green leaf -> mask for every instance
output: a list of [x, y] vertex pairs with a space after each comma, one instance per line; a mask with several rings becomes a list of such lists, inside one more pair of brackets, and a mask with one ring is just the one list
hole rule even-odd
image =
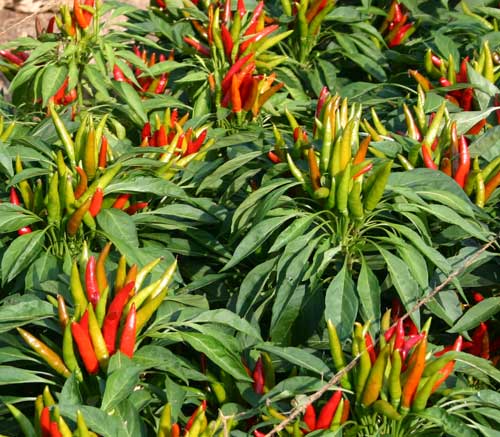
[[269, 218], [255, 225], [247, 234], [236, 248], [230, 261], [225, 265], [221, 271], [225, 271], [233, 267], [239, 263], [245, 258], [253, 252], [267, 240], [271, 236], [273, 232], [287, 221], [294, 217], [297, 213], [293, 214], [290, 214], [283, 216]]
[[113, 81], [113, 86], [120, 96], [121, 98], [128, 106], [140, 119], [144, 123], [148, 122], [148, 118], [143, 106], [142, 101], [137, 93], [133, 87], [129, 84], [125, 82], [121, 82]]
[[249, 162], [255, 159], [264, 153], [260, 151], [255, 151], [253, 152], [247, 153], [239, 155], [223, 164], [207, 177], [203, 181], [199, 186], [196, 193], [199, 193], [206, 189], [210, 188], [217, 185], [220, 180], [225, 176], [234, 172]]
[[218, 220], [212, 215], [202, 210], [189, 205], [183, 204], [171, 204], [154, 210], [153, 213], [156, 215], [163, 215], [170, 216], [176, 219], [179, 219], [183, 221], [187, 219], [206, 224], [213, 224], [218, 223]]
[[490, 297], [492, 298], [487, 298], [471, 307], [455, 324], [448, 332], [454, 333], [466, 331], [479, 325], [479, 323], [483, 322], [489, 319], [500, 311], [500, 297]]
[[216, 310], [206, 311], [189, 320], [190, 323], [206, 323], [208, 322], [226, 325], [238, 331], [256, 339], [261, 340], [260, 334], [252, 325], [229, 310], [223, 309], [218, 309]]
[[[413, 308], [420, 296], [419, 289], [405, 262], [393, 254], [382, 248], [379, 249], [387, 265], [391, 280], [399, 295], [402, 303], [407, 311]], [[420, 316], [419, 312], [413, 312], [411, 316], [417, 327], [420, 325]]]
[[43, 248], [45, 230], [38, 230], [18, 237], [12, 242], [3, 255], [1, 264], [2, 280], [2, 285], [13, 280], [16, 276], [27, 268], [30, 264], [36, 260]]
[[346, 260], [341, 270], [335, 276], [327, 288], [325, 299], [325, 320], [331, 320], [338, 329], [338, 334], [341, 339], [345, 339], [351, 335], [352, 331], [352, 327], [356, 319], [359, 304], [351, 274], [348, 268]]
[[121, 401], [129, 397], [132, 391], [139, 381], [140, 368], [133, 366], [125, 366], [113, 371], [108, 377], [106, 381], [106, 385], [103, 396], [101, 406], [101, 410], [109, 412], [113, 410]]
[[500, 126], [494, 126], [494, 127], [487, 129], [485, 133], [479, 137], [474, 140], [469, 146], [469, 150], [471, 157], [479, 157], [484, 159], [487, 161], [491, 161], [495, 158], [500, 155]]
[[490, 360], [484, 359], [464, 352], [460, 352], [457, 357], [456, 362], [456, 370], [461, 372], [468, 373], [466, 368], [471, 368], [494, 380], [498, 383], [500, 382], [500, 370], [495, 368], [492, 364]]
[[127, 242], [131, 246], [138, 247], [139, 243], [135, 224], [131, 216], [124, 212], [115, 208], [105, 208], [98, 214], [97, 219], [98, 224], [107, 235], [111, 241], [120, 240]]
[[69, 378], [67, 378], [61, 391], [60, 395], [58, 399], [60, 404], [77, 405], [82, 403], [82, 397], [79, 388], [79, 383], [74, 373], [72, 373]]
[[0, 386], [8, 385], [13, 384], [26, 384], [30, 383], [47, 384], [52, 384], [52, 381], [46, 379], [38, 376], [34, 371], [27, 370], [19, 367], [15, 367], [11, 366], [1, 365], [0, 368]]
[[269, 353], [277, 356], [285, 360], [290, 363], [298, 366], [302, 369], [311, 371], [319, 375], [324, 376], [331, 372], [328, 366], [324, 362], [323, 360], [306, 351], [305, 349], [296, 347], [280, 347], [270, 343], [263, 343], [255, 346], [256, 349], [265, 351]]
[[42, 106], [46, 106], [48, 101], [50, 97], [54, 96], [61, 87], [68, 74], [67, 66], [62, 66], [50, 65], [45, 68], [42, 79]]
[[357, 286], [357, 291], [359, 296], [360, 306], [360, 314], [365, 322], [371, 321], [371, 326], [376, 324], [374, 328], [375, 330], [380, 319], [381, 311], [381, 289], [377, 277], [366, 262], [364, 256], [361, 260], [361, 268], [358, 279]]
[[259, 294], [262, 290], [277, 262], [277, 257], [265, 261], [265, 262], [254, 267], [245, 277], [242, 282], [238, 292], [235, 311], [243, 317], [251, 310], [252, 306], [258, 298]]
[[81, 411], [85, 419], [88, 428], [104, 437], [115, 437], [119, 435], [127, 435], [127, 430], [126, 421], [122, 422], [119, 418], [109, 414], [106, 412], [94, 407], [83, 405], [77, 405], [59, 404], [60, 412], [64, 417], [68, 417], [76, 423], [76, 414], [79, 409]]
[[165, 196], [182, 199], [187, 198], [185, 191], [172, 182], [155, 177], [149, 176], [134, 175], [119, 181], [115, 181], [106, 187], [105, 191], [105, 195], [118, 192], [125, 193], [151, 193], [161, 197]]
[[16, 231], [21, 228], [29, 225], [36, 222], [40, 221], [40, 218], [33, 214], [31, 212], [20, 207], [9, 203], [2, 203], [0, 206], [0, 233], [7, 233]]
[[455, 437], [477, 437], [478, 435], [472, 428], [466, 425], [466, 423], [461, 420], [456, 416], [451, 414], [444, 409], [437, 407], [426, 408], [423, 412], [416, 413], [416, 415], [432, 422], [439, 426], [447, 435]]
[[14, 362], [19, 361], [29, 361], [38, 362], [38, 360], [30, 356], [25, 354], [19, 349], [15, 347], [8, 346], [0, 348], [0, 363]]
[[[141, 431], [141, 420], [138, 409], [134, 406], [130, 399], [125, 399], [117, 405], [114, 410], [113, 413], [114, 416], [120, 418], [122, 423], [125, 424], [126, 433], [120, 435], [133, 437], [145, 435]], [[129, 398], [131, 393], [128, 393]]]
[[279, 250], [293, 240], [299, 237], [305, 233], [315, 218], [315, 214], [308, 214], [304, 216], [297, 219], [282, 232], [280, 234], [276, 239], [269, 252], [274, 252]]
[[215, 363], [215, 364], [238, 380], [251, 382], [252, 380], [248, 376], [236, 351], [228, 350], [224, 344], [220, 342], [215, 338], [207, 335], [191, 332], [180, 332], [179, 336], [196, 350], [206, 355], [208, 359]]

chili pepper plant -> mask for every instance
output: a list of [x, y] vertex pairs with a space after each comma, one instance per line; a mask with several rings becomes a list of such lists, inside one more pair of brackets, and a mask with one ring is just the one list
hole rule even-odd
[[380, 0], [248, 1], [153, 1], [145, 9], [107, 0], [77, 0], [56, 10], [48, 22], [37, 21], [34, 35], [0, 45], [0, 69], [8, 84], [0, 99], [0, 434], [11, 436], [228, 436], [381, 435], [492, 436], [499, 430], [500, 338], [499, 223], [500, 188], [498, 7], [488, 0], [452, 2]]

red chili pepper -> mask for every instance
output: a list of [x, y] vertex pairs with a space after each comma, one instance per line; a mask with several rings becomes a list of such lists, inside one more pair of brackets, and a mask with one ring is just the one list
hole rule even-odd
[[246, 7], [244, 1], [245, 0], [237, 0], [237, 10], [240, 16], [242, 19], [246, 12]]
[[[83, 14], [86, 19], [88, 21], [89, 25], [91, 21], [93, 16], [92, 12], [82, 9]], [[95, 1], [93, 0], [85, 0], [83, 4], [90, 7], [94, 7], [95, 3]]]
[[206, 400], [203, 400], [201, 404], [197, 407], [190, 417], [184, 428], [186, 432], [190, 430], [193, 424], [196, 417], [200, 411], [206, 411], [207, 404]]
[[124, 194], [120, 194], [115, 201], [112, 206], [112, 208], [119, 209], [123, 209], [126, 204], [128, 200], [131, 196], [131, 194], [125, 193]]
[[63, 100], [66, 93], [66, 89], [69, 82], [69, 78], [67, 77], [66, 77], [61, 86], [53, 96], [53, 100], [55, 104], [60, 104]]
[[266, 435], [266, 434], [260, 431], [256, 430], [254, 430], [253, 433], [254, 433], [254, 437], [265, 437]]
[[146, 122], [143, 127], [141, 133], [141, 140], [143, 140], [146, 138], [152, 137], [151, 136], [151, 124], [148, 122]]
[[422, 148], [421, 146], [422, 151], [423, 159], [425, 167], [435, 170], [439, 169], [438, 168], [436, 164], [434, 162], [430, 153], [429, 147], [424, 143], [422, 143]]
[[86, 173], [84, 169], [76, 165], [75, 169], [79, 175], [80, 180], [76, 188], [74, 193], [76, 199], [79, 199], [87, 189], [88, 179]]
[[166, 9], [166, 4], [164, 0], [155, 0], [155, 1], [157, 5], [160, 9]]
[[358, 172], [354, 175], [353, 174], [352, 179], [357, 179], [357, 178], [371, 170], [373, 167], [373, 163], [369, 163]]
[[100, 298], [97, 280], [96, 275], [96, 258], [92, 255], [89, 259], [87, 263], [85, 277], [85, 282], [88, 301], [92, 303], [93, 307], [95, 308]]
[[338, 390], [332, 395], [330, 399], [323, 407], [320, 412], [316, 425], [316, 430], [329, 428], [336, 411], [341, 399], [342, 395], [342, 391]]
[[62, 102], [65, 105], [67, 105], [71, 103], [76, 100], [78, 96], [76, 88], [73, 88], [67, 93]]
[[46, 33], [52, 34], [53, 32], [54, 34], [55, 20], [55, 16], [54, 16], [50, 18], [47, 26]]
[[[17, 193], [14, 187], [11, 187], [10, 192], [10, 203], [11, 203], [17, 206], [20, 206], [20, 201]], [[31, 226], [30, 228], [28, 225], [17, 230], [18, 235], [20, 236], [28, 234], [32, 232]]]
[[178, 117], [178, 109], [176, 108], [174, 108], [171, 113], [170, 118], [170, 128], [172, 128], [172, 130], [175, 126], [176, 121], [177, 123]]
[[166, 129], [164, 125], [162, 124], [158, 130], [155, 133], [156, 144], [155, 145], [156, 147], [160, 147], [168, 145], [168, 141]]
[[45, 406], [42, 410], [40, 417], [40, 429], [42, 436], [43, 437], [50, 437], [50, 411], [48, 406]]
[[149, 202], [137, 202], [137, 203], [130, 205], [125, 211], [127, 214], [132, 215], [148, 206]]
[[457, 83], [465, 83], [468, 81], [467, 72], [467, 65], [469, 60], [469, 56], [467, 56], [462, 60], [461, 64], [460, 69], [456, 76]]
[[62, 435], [59, 429], [58, 424], [56, 421], [52, 421], [50, 424], [50, 437], [62, 437]]
[[264, 393], [264, 384], [265, 386], [263, 367], [262, 357], [259, 357], [257, 361], [252, 375], [253, 381], [253, 388], [256, 393], [260, 395]]
[[242, 108], [242, 102], [239, 88], [241, 83], [241, 73], [238, 73], [232, 77], [231, 92], [231, 100], [232, 110], [235, 114], [241, 112]]
[[268, 154], [268, 158], [275, 164], [281, 163], [282, 162], [279, 156], [273, 151], [269, 151]]
[[19, 66], [23, 65], [24, 61], [17, 55], [8, 50], [0, 50], [0, 55], [12, 63]]
[[[453, 370], [455, 363], [454, 359], [448, 363], [440, 370], [437, 372], [441, 375], [434, 384], [432, 391], [433, 392], [438, 389], [441, 384], [446, 380]], [[456, 351], [458, 352], [462, 350], [463, 342], [462, 336], [458, 336], [453, 345], [449, 350]], [[436, 353], [435, 356], [439, 356]]]
[[473, 299], [477, 304], [485, 299], [483, 295], [481, 293], [474, 291], [472, 295]]
[[79, 322], [79, 324], [84, 331], [88, 333], [89, 331], [89, 317], [88, 310], [86, 309]]
[[165, 91], [168, 81], [168, 74], [166, 73], [161, 74], [161, 75], [157, 85], [154, 91], [154, 93], [158, 95], [163, 93]]
[[223, 79], [221, 85], [223, 92], [225, 92], [230, 86], [232, 81], [232, 77], [249, 61], [253, 58], [254, 54], [250, 52], [250, 54], [238, 59], [230, 68]]
[[135, 285], [135, 282], [129, 282], [117, 293], [111, 303], [104, 319], [102, 331], [105, 342], [110, 355], [114, 354], [116, 350], [116, 341], [118, 330], [124, 307], [130, 297]]
[[86, 29], [90, 24], [90, 22], [83, 13], [79, 0], [74, 0], [73, 6], [73, 10], [74, 16], [78, 24], [81, 29]]
[[231, 61], [231, 56], [234, 45], [234, 43], [230, 32], [225, 24], [221, 24], [221, 35], [225, 54], [229, 61], [230, 59]]
[[316, 430], [316, 412], [313, 405], [309, 404], [306, 408], [303, 419], [304, 422], [307, 426], [309, 431], [313, 431]]
[[470, 167], [470, 157], [467, 140], [465, 136], [461, 135], [459, 139], [459, 157], [460, 155], [459, 165], [456, 173], [454, 177], [455, 181], [459, 184], [461, 188], [464, 188], [467, 177], [469, 173]]
[[370, 357], [370, 358], [372, 365], [373, 365], [376, 360], [377, 356], [371, 334], [368, 331], [365, 335], [365, 341], [366, 349]]
[[471, 88], [465, 88], [462, 93], [462, 97], [460, 103], [460, 107], [465, 111], [469, 111], [472, 109], [473, 93], [473, 89]]
[[115, 81], [124, 82], [126, 82], [126, 80], [125, 76], [123, 72], [117, 64], [115, 64], [113, 68], [113, 76]]
[[264, 8], [264, 1], [260, 1], [256, 6], [254, 9], [252, 16], [249, 22], [249, 25], [247, 29], [244, 34], [244, 36], [252, 35], [256, 30], [258, 23], [259, 18]]
[[71, 330], [76, 344], [83, 362], [86, 369], [89, 374], [96, 374], [99, 370], [99, 364], [92, 344], [90, 338], [88, 331], [83, 329], [79, 323], [73, 322], [71, 325]]
[[196, 51], [202, 55], [206, 56], [210, 56], [210, 51], [208, 47], [193, 38], [184, 35], [183, 39], [187, 44], [193, 47]]
[[204, 129], [199, 135], [196, 140], [190, 142], [186, 151], [185, 156], [198, 152], [206, 138], [208, 131], [207, 129]]
[[424, 333], [418, 333], [420, 334], [410, 336], [407, 340], [404, 341], [404, 344], [401, 350], [401, 353], [402, 361], [405, 361], [407, 356], [410, 351], [425, 335]]
[[442, 64], [442, 59], [438, 56], [434, 54], [431, 55], [431, 60], [434, 66], [438, 68], [440, 68]]
[[94, 217], [97, 216], [101, 209], [103, 201], [104, 194], [102, 188], [98, 187], [95, 192], [92, 198], [92, 200], [89, 208], [89, 212], [93, 218]]
[[135, 346], [136, 334], [136, 308], [133, 303], [127, 315], [121, 335], [119, 350], [124, 354], [131, 358], [133, 357], [134, 350]]
[[443, 87], [448, 87], [452, 85], [450, 81], [447, 78], [441, 77], [440, 76], [439, 81], [440, 85]]
[[348, 420], [350, 412], [350, 402], [348, 398], [345, 398], [344, 401], [343, 412], [342, 410], [341, 424], [345, 423]]
[[401, 44], [404, 38], [411, 29], [413, 27], [414, 23], [408, 23], [404, 25], [397, 31], [395, 36], [389, 41], [388, 46], [388, 47], [392, 48]]
[[476, 124], [466, 133], [472, 135], [476, 135], [480, 133], [480, 132], [486, 124], [486, 119], [483, 119]]
[[101, 143], [101, 145], [99, 153], [98, 164], [99, 168], [105, 168], [107, 164], [107, 156], [108, 142], [105, 136], [102, 136]]
[[222, 16], [221, 18], [222, 18], [223, 23], [229, 23], [232, 17], [231, 8], [231, 0], [226, 0], [225, 3]]
[[279, 25], [275, 24], [277, 25], [271, 25], [266, 27], [259, 32], [255, 34], [241, 43], [239, 49], [239, 54], [243, 54], [246, 50], [252, 43], [257, 42], [261, 40], [279, 28]]
[[402, 350], [402, 349], [404, 345], [404, 335], [405, 337], [404, 329], [403, 320], [400, 318], [397, 323], [395, 331], [395, 336], [394, 349], [397, 350]]

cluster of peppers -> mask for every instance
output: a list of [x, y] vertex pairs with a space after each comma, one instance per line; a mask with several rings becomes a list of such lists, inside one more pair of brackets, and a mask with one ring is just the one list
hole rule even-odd
[[42, 394], [38, 395], [35, 401], [34, 426], [28, 421], [22, 419], [26, 419], [17, 408], [10, 406], [9, 409], [18, 422], [25, 435], [35, 435], [43, 437], [97, 437], [97, 434], [89, 430], [83, 414], [79, 409], [76, 413], [76, 428], [73, 432], [60, 413], [59, 408], [52, 394], [46, 385]]
[[[165, 72], [156, 77], [148, 75], [147, 72], [143, 71], [138, 67], [132, 69], [130, 64], [123, 64], [123, 69], [116, 63], [113, 68], [113, 80], [120, 82], [126, 82], [132, 85], [138, 91], [142, 93], [164, 94], [168, 82], [169, 74]], [[153, 67], [157, 62], [157, 56], [156, 51], [148, 55], [147, 49], [140, 50], [138, 46], [134, 45], [133, 48], [134, 54], [141, 59], [144, 64], [147, 68]], [[158, 57], [158, 62], [172, 61], [174, 57], [173, 49], [168, 56], [162, 53]]]
[[296, 59], [302, 64], [307, 63], [310, 54], [315, 45], [323, 22], [325, 18], [334, 8], [337, 0], [303, 0], [291, 2], [290, 0], [282, 0], [281, 5], [285, 16], [295, 18], [289, 24], [289, 28], [294, 30], [292, 36], [293, 42], [292, 51], [295, 55]]
[[[320, 94], [317, 105], [313, 138], [322, 144], [319, 153], [315, 151], [314, 146], [310, 144], [306, 133], [298, 124], [293, 115], [286, 111], [293, 133], [294, 143], [289, 153], [284, 150], [285, 142], [280, 132], [275, 128], [275, 149], [268, 155], [273, 162], [287, 161], [289, 170], [306, 191], [327, 210], [336, 210], [340, 215], [360, 222], [367, 213], [373, 211], [381, 200], [392, 167], [393, 161], [386, 159], [373, 160], [365, 158], [372, 137], [368, 136], [359, 142], [359, 129], [361, 121], [361, 105], [353, 105], [349, 108], [347, 97], [342, 100], [339, 95], [332, 96], [325, 86]], [[295, 163], [294, 159], [303, 158], [307, 158], [307, 170], [301, 170], [303, 161]]]
[[157, 437], [178, 437], [182, 435], [186, 437], [212, 437], [221, 434], [222, 420], [220, 419], [208, 421], [206, 414], [207, 406], [206, 400], [203, 400], [191, 415], [183, 429], [181, 427], [177, 422], [172, 423], [171, 408], [171, 404], [167, 403], [163, 409], [158, 426]]
[[[341, 380], [341, 385], [345, 388], [354, 391], [355, 413], [361, 417], [371, 417], [375, 412], [392, 421], [401, 421], [408, 412], [419, 412], [425, 409], [430, 397], [452, 373], [457, 353], [462, 350], [462, 336], [458, 337], [451, 348], [446, 349], [444, 354], [437, 353], [429, 360], [427, 345], [427, 334], [430, 324], [430, 318], [420, 332], [414, 330], [406, 336], [403, 318], [400, 318], [391, 326], [391, 311], [387, 310], [381, 321], [381, 334], [377, 346], [368, 331], [369, 325], [355, 324], [352, 342], [352, 356], [360, 356], [358, 364], [352, 373], [345, 374]], [[331, 353], [336, 371], [342, 370], [346, 363], [336, 329], [332, 322], [328, 320], [328, 329]]]
[[160, 278], [143, 287], [146, 278], [163, 258], [157, 258], [139, 270], [135, 264], [128, 269], [125, 257], [121, 257], [117, 267], [112, 296], [105, 265], [112, 243], [107, 243], [97, 258], [88, 255], [88, 251], [84, 250], [79, 263], [73, 261], [70, 280], [72, 315], [63, 295], [48, 298], [57, 309], [63, 337], [62, 344], [62, 357], [38, 338], [22, 328], [17, 328], [18, 332], [28, 345], [56, 372], [67, 379], [73, 372], [79, 381], [84, 379], [74, 346], [76, 344], [78, 355], [88, 375], [95, 375], [101, 370], [106, 371], [109, 358], [118, 351], [132, 358], [134, 351], [137, 334], [152, 317], [165, 298], [177, 267], [176, 260], [164, 271]]
[[393, 0], [390, 6], [386, 17], [380, 27], [379, 31], [383, 36], [389, 48], [395, 47], [403, 43], [412, 35], [415, 30], [415, 24], [412, 22], [408, 22], [409, 15], [406, 11], [404, 6], [397, 0]]
[[197, 20], [190, 18], [189, 7], [196, 7], [186, 0], [185, 5], [189, 8], [183, 12], [200, 36], [207, 44], [189, 36], [184, 36], [184, 41], [191, 46], [202, 56], [211, 56], [215, 71], [208, 76], [211, 92], [215, 94], [216, 106], [230, 107], [239, 124], [249, 115], [253, 118], [258, 116], [261, 106], [285, 85], [281, 83], [273, 84], [276, 78], [276, 74], [265, 75], [256, 73], [256, 69], [271, 70], [287, 58], [282, 55], [270, 54], [266, 51], [293, 32], [293, 31], [274, 34], [280, 27], [265, 15], [263, 0], [259, 2], [251, 14], [247, 11], [243, 1], [238, 1], [237, 10], [233, 11], [229, 0], [219, 7], [211, 3], [208, 8], [208, 22], [206, 26]]
[[12, 80], [15, 75], [20, 68], [24, 63], [29, 56], [29, 53], [22, 51], [15, 51], [4, 49], [0, 50], [0, 61], [4, 61], [0, 63], [0, 72], [4, 74], [7, 79]]
[[205, 153], [214, 143], [214, 139], [207, 139], [208, 131], [210, 125], [204, 125], [197, 128], [189, 127], [185, 129], [185, 125], [189, 118], [189, 113], [187, 112], [179, 118], [178, 109], [174, 109], [166, 108], [163, 119], [156, 113], [154, 123], [149, 122], [145, 123], [141, 132], [141, 147], [153, 147], [162, 152], [158, 156], [158, 160], [165, 164], [157, 170], [157, 175], [168, 180], [175, 175], [178, 169], [183, 168], [193, 160], [200, 159]]
[[[464, 135], [458, 135], [456, 121], [451, 121], [447, 111], [445, 102], [443, 102], [436, 112], [427, 117], [424, 112], [425, 92], [419, 83], [418, 100], [412, 111], [405, 103], [403, 107], [407, 129], [405, 135], [415, 141], [415, 146], [410, 149], [407, 157], [400, 154], [396, 155], [404, 170], [411, 170], [417, 166], [422, 165], [427, 168], [441, 171], [454, 179], [469, 197], [473, 195], [476, 206], [483, 207], [494, 191], [500, 184], [500, 157], [495, 158], [481, 169], [478, 156], [472, 161], [469, 150], [469, 139]], [[362, 127], [374, 141], [381, 141], [385, 138], [391, 138], [390, 134], [380, 121], [375, 111], [372, 108], [372, 119], [373, 125], [367, 120], [363, 120]], [[378, 150], [371, 148], [372, 154], [381, 155]]]

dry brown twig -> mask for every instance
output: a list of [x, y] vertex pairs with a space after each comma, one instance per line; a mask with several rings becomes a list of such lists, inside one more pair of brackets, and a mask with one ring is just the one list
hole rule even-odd
[[[295, 407], [287, 418], [278, 424], [269, 432], [264, 437], [271, 437], [281, 431], [296, 418], [305, 411], [306, 407], [320, 398], [328, 390], [340, 381], [341, 377], [350, 371], [356, 365], [362, 355], [359, 354], [343, 369], [336, 374], [319, 390], [306, 398], [305, 402], [302, 402], [300, 406]], [[440, 284], [433, 289], [428, 295], [417, 302], [406, 314], [402, 316], [403, 319], [408, 317], [414, 312], [432, 300], [440, 291], [461, 274], [469, 267], [488, 249], [498, 241], [500, 234], [497, 234], [494, 238], [480, 248], [465, 261], [461, 266], [456, 269]]]

